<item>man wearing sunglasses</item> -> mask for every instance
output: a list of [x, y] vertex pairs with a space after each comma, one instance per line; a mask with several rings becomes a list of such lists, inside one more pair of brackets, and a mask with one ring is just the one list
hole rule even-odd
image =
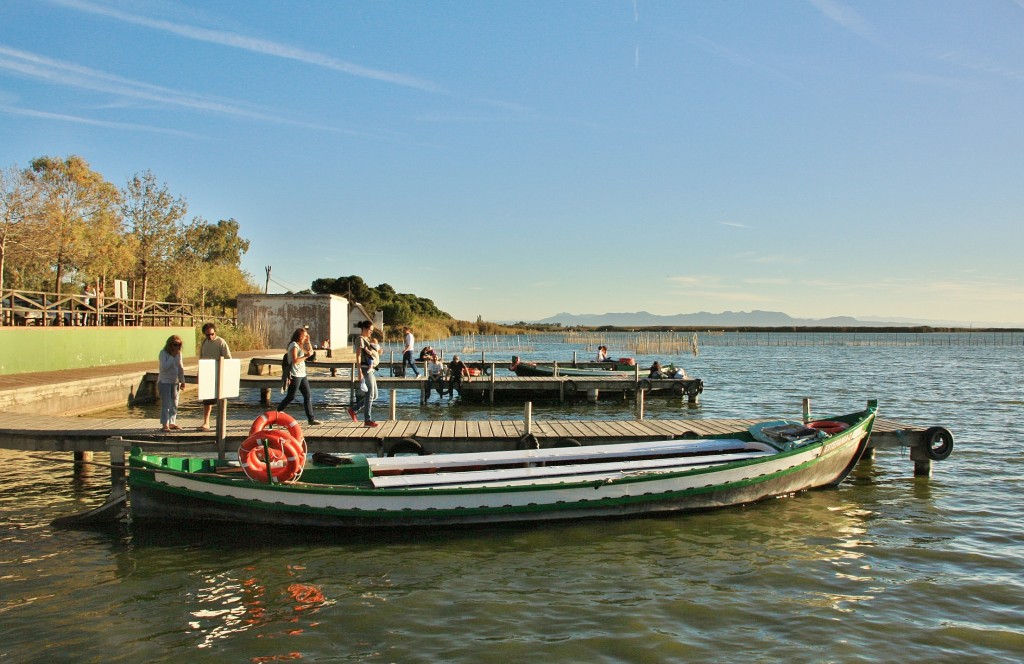
[[[200, 345], [199, 359], [211, 359], [215, 360], [219, 358], [231, 359], [231, 354], [227, 342], [216, 335], [216, 326], [212, 323], [205, 323], [202, 328], [204, 337]], [[198, 427], [198, 431], [210, 431], [210, 418], [213, 407], [216, 403], [216, 399], [203, 400], [203, 423]]]

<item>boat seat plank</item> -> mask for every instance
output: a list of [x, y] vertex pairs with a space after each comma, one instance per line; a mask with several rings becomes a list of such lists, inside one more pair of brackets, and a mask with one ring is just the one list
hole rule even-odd
[[733, 452], [746, 449], [768, 450], [770, 446], [764, 444], [736, 439], [696, 440], [653, 441], [590, 446], [498, 451], [479, 453], [459, 453], [434, 455], [367, 458], [368, 465], [375, 473], [380, 472], [452, 467], [539, 463], [581, 460], [599, 458], [624, 458], [662, 454], [667, 455], [696, 454], [704, 452]]
[[592, 475], [600, 477], [608, 474], [617, 475], [624, 473], [655, 469], [689, 469], [694, 466], [713, 465], [766, 456], [776, 453], [758, 450], [738, 453], [723, 453], [694, 456], [651, 459], [617, 459], [602, 463], [549, 466], [535, 466], [408, 475], [372, 477], [374, 488], [420, 487], [456, 484], [464, 485], [486, 483], [516, 479], [531, 479], [557, 477], [577, 482], [577, 475]]

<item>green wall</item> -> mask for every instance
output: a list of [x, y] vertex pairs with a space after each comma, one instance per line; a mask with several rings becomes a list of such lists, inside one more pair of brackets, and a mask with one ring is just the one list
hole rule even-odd
[[152, 362], [156, 371], [159, 352], [173, 333], [184, 340], [183, 355], [186, 359], [196, 357], [197, 337], [196, 330], [191, 327], [0, 327], [0, 375], [146, 362]]

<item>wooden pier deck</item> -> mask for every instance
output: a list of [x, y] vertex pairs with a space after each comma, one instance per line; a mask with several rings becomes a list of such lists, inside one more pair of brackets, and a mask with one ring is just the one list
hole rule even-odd
[[[585, 397], [592, 400], [605, 396], [620, 396], [624, 398], [636, 398], [636, 393], [642, 390], [648, 394], [685, 397], [689, 403], [696, 403], [703, 390], [703, 381], [696, 379], [650, 379], [642, 375], [635, 377], [616, 375], [587, 377], [575, 376], [523, 377], [512, 375], [499, 375], [492, 367], [481, 376], [463, 378], [461, 395], [464, 400], [484, 403], [506, 398], [524, 400], [533, 397], [556, 399], [560, 402]], [[271, 373], [269, 358], [253, 358], [250, 362], [249, 373], [240, 377], [240, 387], [260, 390], [262, 404], [269, 405], [273, 402], [275, 393], [281, 385], [281, 372]], [[331, 374], [309, 372], [307, 377], [311, 389], [355, 389], [357, 385], [351, 363], [330, 361], [310, 363], [313, 368], [328, 368]], [[376, 376], [378, 390], [383, 393], [394, 390], [418, 390], [422, 400], [429, 396], [430, 387], [426, 375], [397, 377], [391, 376], [389, 364], [385, 363]], [[158, 373], [150, 371], [145, 374], [136, 392], [136, 398], [142, 400], [155, 399]], [[186, 384], [198, 384], [197, 371], [189, 370], [186, 374]]]
[[[585, 445], [612, 442], [630, 442], [678, 437], [690, 432], [702, 436], [744, 429], [764, 419], [683, 419], [563, 420], [532, 419], [527, 420], [403, 420], [381, 421], [378, 428], [365, 428], [361, 422], [331, 421], [315, 426], [302, 425], [309, 449], [313, 451], [385, 454], [397, 443], [407, 438], [416, 439], [428, 453], [514, 450], [529, 429], [543, 447], [554, 445], [569, 437]], [[145, 442], [157, 442], [187, 449], [212, 451], [216, 449], [215, 433], [187, 429], [164, 433], [156, 419], [141, 419], [70, 417], [37, 417], [15, 413], [0, 413], [0, 448], [34, 451], [106, 452], [108, 439], [118, 437]], [[924, 442], [925, 428], [886, 420], [877, 420], [872, 437], [872, 448], [920, 447]], [[232, 452], [248, 434], [251, 420], [228, 419], [225, 436], [227, 449]]]
[[[543, 447], [555, 445], [569, 437], [583, 444], [652, 440], [681, 436], [690, 431], [699, 436], [743, 429], [761, 420], [663, 419], [588, 420], [534, 419], [524, 420], [454, 420], [432, 421], [398, 420], [381, 421], [378, 428], [366, 428], [349, 420], [327, 422], [322, 425], [303, 427], [311, 451], [375, 454], [387, 454], [406, 438], [415, 439], [427, 453], [461, 452], [514, 449], [529, 430]], [[93, 383], [114, 380], [145, 383], [149, 362], [131, 365], [5, 376], [0, 376], [0, 395], [16, 406], [13, 396], [30, 393], [34, 400], [0, 413], [0, 448], [28, 451], [86, 453], [107, 451], [110, 438], [156, 443], [171, 449], [210, 452], [216, 450], [215, 433], [185, 429], [164, 433], [155, 419], [100, 418], [39, 414], [41, 400], [52, 401], [60, 397], [76, 401], [89, 392]], [[926, 452], [936, 427], [925, 427], [881, 419], [876, 421], [869, 452], [886, 448], [908, 448], [917, 476], [930, 473], [930, 457]], [[524, 397], [536, 388], [565, 390], [565, 379], [498, 377], [508, 391], [521, 390]], [[224, 446], [231, 452], [247, 436], [251, 420], [227, 420]], [[422, 389], [423, 379], [381, 377], [381, 389]], [[270, 390], [280, 386], [280, 377], [265, 375], [244, 376], [244, 384]], [[316, 376], [321, 387], [352, 387], [351, 376]], [[472, 379], [466, 384], [491, 384], [492, 375]], [[272, 360], [261, 353], [256, 371]], [[330, 362], [337, 370], [349, 360], [339, 358]], [[952, 446], [952, 434], [942, 429], [948, 436]]]

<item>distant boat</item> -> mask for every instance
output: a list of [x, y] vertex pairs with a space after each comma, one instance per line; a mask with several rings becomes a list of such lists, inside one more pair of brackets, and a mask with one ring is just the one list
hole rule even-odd
[[875, 417], [876, 403], [871, 401], [865, 410], [819, 422], [779, 422], [699, 439], [640, 442], [492, 452], [389, 457], [306, 455], [297, 426], [287, 433], [257, 431], [240, 450], [241, 463], [205, 458], [146, 454], [139, 446], [129, 454], [129, 506], [136, 522], [185, 523], [211, 521], [321, 528], [391, 528], [616, 517], [699, 510], [744, 504], [814, 488], [838, 485], [848, 475], [867, 445]]
[[[557, 376], [600, 377], [618, 376], [634, 378], [637, 374], [635, 360], [627, 362], [625, 357], [616, 362], [607, 362], [607, 368], [599, 367], [580, 368], [569, 366], [557, 366]], [[512, 361], [508, 368], [518, 376], [553, 377], [556, 373], [555, 365], [539, 365], [535, 363], [524, 362], [517, 356], [513, 356]]]

